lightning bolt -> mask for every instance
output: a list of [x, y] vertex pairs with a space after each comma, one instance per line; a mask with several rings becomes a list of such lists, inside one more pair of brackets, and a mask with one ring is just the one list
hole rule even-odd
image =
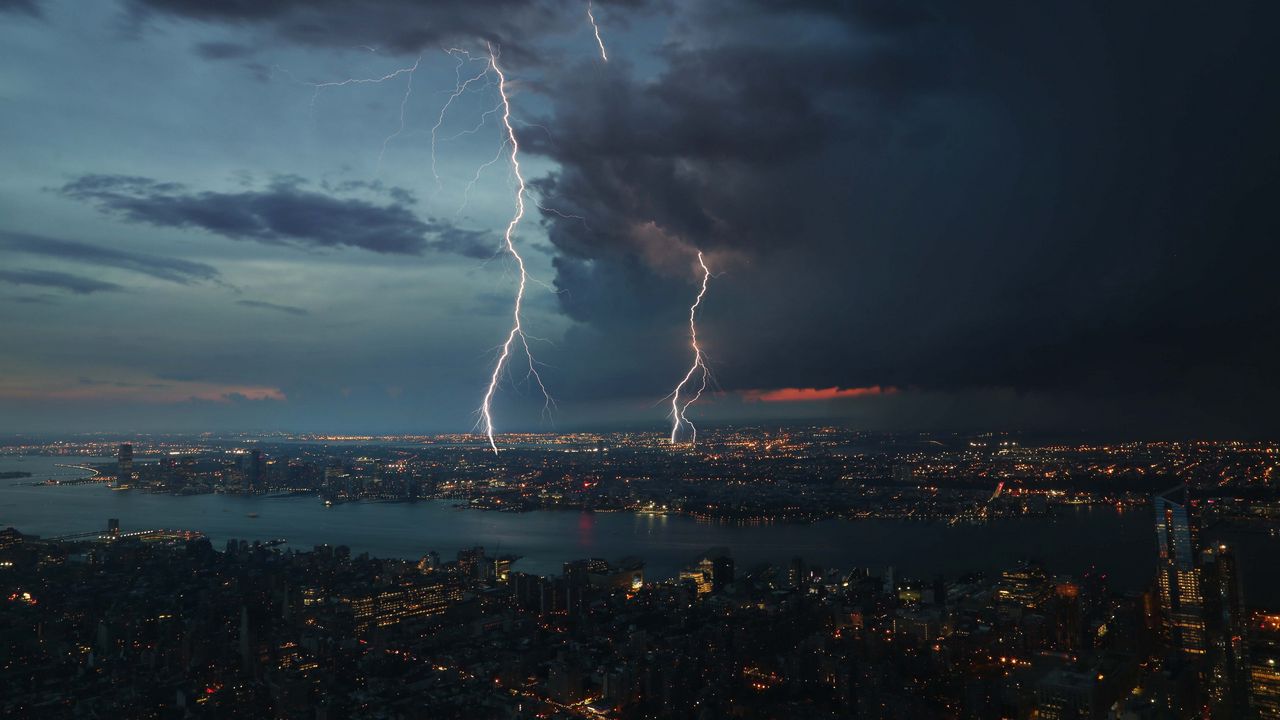
[[422, 59], [420, 55], [412, 66], [397, 69], [392, 72], [376, 78], [350, 78], [339, 81], [316, 83], [311, 82], [305, 83], [313, 88], [313, 94], [311, 103], [313, 110], [316, 101], [321, 90], [325, 88], [338, 87], [359, 84], [378, 84], [383, 83], [405, 74], [413, 74], [417, 69]]
[[[444, 52], [455, 58], [457, 63], [455, 69], [455, 87], [441, 108], [436, 122], [431, 131], [431, 169], [437, 188], [441, 189], [441, 179], [438, 173], [437, 160], [437, 147], [439, 130], [443, 126], [446, 115], [453, 102], [467, 91], [471, 84], [479, 81], [488, 75], [490, 67], [494, 65], [491, 57], [482, 71], [464, 81], [461, 74], [463, 66], [473, 60], [468, 52], [455, 48], [450, 48]], [[489, 113], [485, 113], [481, 118], [481, 123], [469, 132], [475, 132], [479, 130]]]
[[[400, 104], [399, 117], [399, 126], [395, 131], [384, 138], [377, 159], [377, 172], [380, 173], [387, 149], [392, 140], [404, 133], [406, 116], [406, 108], [412, 94], [414, 76], [424, 56], [420, 55], [411, 66], [400, 68], [379, 77], [357, 78], [348, 78], [340, 81], [320, 82], [302, 82], [313, 90], [310, 102], [310, 109], [314, 120], [317, 101], [322, 90], [332, 88], [363, 84], [383, 84], [402, 75], [407, 75], [406, 89]], [[289, 71], [280, 67], [273, 67], [272, 72], [279, 71], [295, 82], [301, 82]], [[355, 46], [375, 53], [376, 49], [366, 46]]]
[[[518, 270], [518, 282], [512, 310], [512, 325], [499, 349], [479, 411], [478, 427], [482, 427], [490, 447], [496, 455], [499, 451], [496, 442], [492, 408], [500, 380], [506, 371], [517, 348], [523, 351], [528, 363], [528, 377], [536, 382], [545, 399], [544, 413], [549, 412], [554, 403], [538, 371], [522, 321], [524, 297], [530, 277], [524, 261], [514, 241], [514, 236], [526, 213], [527, 185], [520, 166], [519, 146], [511, 119], [511, 105], [505, 76], [492, 43], [487, 43], [487, 57], [475, 58], [465, 50], [450, 47], [444, 51], [455, 60], [455, 86], [442, 106], [431, 130], [431, 169], [437, 188], [442, 185], [437, 163], [438, 143], [479, 132], [490, 115], [500, 114], [504, 137], [494, 157], [477, 168], [475, 176], [465, 188], [459, 214], [465, 209], [470, 192], [484, 170], [499, 161], [506, 152], [516, 181], [515, 210], [505, 229], [503, 248], [514, 260]], [[694, 364], [671, 396], [674, 424], [671, 437], [673, 444], [682, 424], [688, 424], [696, 440], [696, 430], [684, 413], [706, 388], [709, 374], [696, 338], [696, 311], [705, 293], [710, 274], [699, 252], [698, 258], [704, 272], [701, 292], [690, 310], [691, 339], [695, 353]], [[452, 104], [475, 84], [484, 81], [487, 88], [490, 71], [496, 76], [500, 103], [482, 114], [474, 127], [445, 138], [438, 137]], [[378, 155], [378, 165], [380, 169], [390, 142], [404, 133], [406, 108], [413, 90], [414, 75], [422, 60], [420, 55], [412, 66], [397, 69], [380, 77], [356, 78], [320, 83], [305, 83], [313, 88], [311, 106], [313, 111], [322, 89], [358, 84], [381, 84], [407, 74], [406, 88], [400, 104], [398, 128], [384, 139]], [[602, 60], [608, 62], [608, 56], [593, 10], [592, 1], [587, 1], [587, 17], [593, 29]], [[702, 375], [701, 385], [693, 396], [681, 403], [681, 392], [700, 368]], [[585, 218], [542, 206], [535, 200], [529, 200], [543, 211], [585, 223]], [[481, 71], [464, 78], [463, 67], [478, 60], [485, 60], [485, 66]], [[371, 52], [378, 52], [372, 47], [361, 47]]]
[[[671, 415], [673, 423], [669, 443], [675, 444], [682, 426], [688, 426], [690, 433], [690, 444], [695, 444], [697, 431], [693, 423], [688, 420], [686, 413], [689, 407], [698, 400], [707, 387], [710, 375], [697, 336], [696, 313], [706, 294], [711, 273], [704, 260], [703, 253], [699, 250], [696, 257], [703, 272], [700, 290], [689, 311], [690, 344], [693, 351], [693, 362], [671, 395]], [[696, 391], [685, 401], [681, 403], [681, 393], [691, 382], [695, 374], [700, 374], [700, 379]]]
[[422, 56], [420, 55], [408, 73], [405, 94], [403, 95], [399, 113], [399, 127], [395, 132], [385, 138], [378, 156], [377, 165], [377, 172], [380, 174], [387, 148], [390, 142], [404, 132], [406, 107], [412, 93], [414, 76], [418, 66], [422, 60]]
[[588, 0], [586, 10], [588, 19], [593, 29], [600, 51], [601, 56], [603, 61], [608, 62], [607, 52], [601, 36], [599, 27], [593, 13], [592, 0]]
[[522, 308], [528, 277], [524, 261], [513, 241], [513, 236], [525, 213], [526, 186], [519, 160], [519, 146], [511, 121], [511, 107], [506, 85], [506, 78], [491, 44], [487, 44], [489, 65], [498, 79], [498, 89], [502, 106], [501, 118], [506, 137], [503, 147], [510, 146], [509, 158], [517, 186], [515, 197], [516, 209], [504, 232], [505, 249], [515, 261], [518, 268], [518, 286], [513, 305], [512, 326], [500, 348], [480, 410], [480, 421], [492, 450], [497, 454], [492, 414], [492, 403], [500, 378], [510, 359], [514, 345], [518, 341], [528, 360], [529, 374], [536, 381], [546, 400], [548, 408], [551, 403], [551, 398], [536, 369], [535, 362], [522, 326]]

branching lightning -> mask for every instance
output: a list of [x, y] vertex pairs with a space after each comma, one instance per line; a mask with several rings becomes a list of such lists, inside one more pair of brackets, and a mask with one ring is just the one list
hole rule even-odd
[[344, 80], [319, 83], [306, 83], [314, 89], [311, 103], [313, 108], [318, 97], [320, 90], [324, 88], [337, 87], [359, 84], [378, 84], [386, 82], [404, 74], [413, 74], [417, 69], [422, 59], [420, 55], [412, 66], [401, 68], [382, 76], [374, 78], [349, 78]]
[[[478, 132], [492, 115], [500, 117], [502, 139], [494, 156], [477, 167], [474, 176], [464, 189], [459, 215], [465, 210], [471, 191], [478, 182], [483, 171], [507, 157], [515, 183], [515, 210], [504, 231], [502, 248], [515, 262], [519, 275], [511, 316], [511, 326], [497, 353], [480, 409], [477, 428], [482, 428], [491, 449], [498, 454], [493, 417], [493, 404], [500, 381], [509, 372], [513, 354], [522, 350], [528, 363], [527, 378], [535, 382], [545, 398], [544, 413], [549, 412], [554, 403], [537, 369], [537, 363], [531, 351], [530, 340], [538, 340], [524, 331], [522, 312], [528, 283], [537, 280], [530, 276], [515, 241], [515, 235], [526, 213], [526, 203], [531, 203], [545, 212], [586, 224], [586, 218], [543, 206], [529, 194], [520, 163], [519, 145], [513, 123], [506, 75], [499, 63], [499, 56], [491, 43], [487, 43], [487, 55], [476, 57], [460, 48], [448, 48], [443, 51], [455, 60], [455, 85], [442, 105], [430, 131], [431, 171], [438, 189], [442, 183], [437, 164], [438, 144]], [[311, 104], [313, 112], [321, 90], [359, 84], [381, 84], [407, 74], [405, 91], [400, 103], [398, 128], [383, 140], [377, 160], [380, 169], [390, 142], [405, 133], [407, 107], [413, 91], [414, 74], [423, 60], [420, 55], [412, 66], [400, 68], [379, 77], [351, 78], [338, 81], [305, 84], [313, 89]], [[681, 424], [690, 424], [683, 413], [700, 396], [708, 381], [706, 366], [696, 340], [695, 314], [706, 288], [709, 272], [704, 277], [702, 291], [691, 310], [690, 322], [695, 352], [695, 364], [674, 392], [673, 405], [676, 426], [672, 433], [673, 443]], [[495, 78], [500, 102], [481, 115], [474, 126], [446, 137], [439, 136], [453, 102], [476, 86], [491, 87]], [[587, 12], [603, 61], [608, 62], [608, 55], [591, 4], [588, 0]], [[681, 393], [700, 367], [704, 375], [696, 395], [682, 402]], [[464, 69], [471, 63], [483, 61], [484, 68], [473, 74]], [[377, 52], [376, 48], [361, 46], [366, 51]]]
[[511, 121], [511, 110], [505, 75], [500, 66], [493, 48], [489, 45], [489, 66], [498, 78], [498, 88], [502, 107], [501, 118], [506, 137], [503, 147], [510, 146], [509, 158], [517, 186], [515, 198], [516, 209], [504, 232], [505, 249], [515, 261], [518, 269], [518, 286], [513, 305], [512, 326], [504, 342], [500, 348], [480, 410], [480, 421], [492, 450], [497, 454], [492, 415], [492, 404], [498, 384], [511, 356], [514, 344], [518, 341], [528, 360], [529, 374], [537, 383], [545, 398], [547, 408], [551, 403], [551, 398], [536, 369], [535, 362], [522, 326], [522, 308], [528, 276], [524, 261], [513, 240], [513, 236], [525, 213], [526, 186], [519, 160], [519, 145]]
[[399, 114], [399, 125], [396, 131], [385, 138], [378, 156], [377, 167], [379, 173], [380, 173], [388, 144], [394, 139], [403, 133], [405, 125], [405, 111], [411, 95], [413, 87], [413, 81], [416, 70], [422, 59], [421, 54], [412, 67], [408, 75], [405, 93], [402, 98]]
[[[688, 426], [691, 444], [696, 442], [697, 430], [686, 414], [689, 407], [698, 400], [707, 387], [710, 377], [710, 373], [697, 337], [696, 313], [706, 294], [711, 273], [704, 260], [703, 253], [699, 250], [696, 257], [703, 272], [700, 290], [689, 311], [690, 346], [693, 351], [693, 362], [671, 395], [671, 408], [672, 428], [669, 442], [674, 445], [683, 426]], [[682, 392], [693, 380], [695, 374], [700, 375], [696, 389], [688, 399], [682, 402]]]
[[[310, 106], [313, 117], [321, 89], [363, 84], [383, 84], [402, 75], [407, 75], [406, 89], [400, 104], [398, 129], [384, 138], [377, 159], [377, 167], [380, 172], [387, 149], [392, 140], [404, 133], [407, 106], [412, 93], [414, 76], [424, 58], [420, 54], [412, 65], [398, 69], [379, 77], [357, 78], [350, 78], [339, 81], [321, 82], [304, 82], [313, 89]], [[278, 71], [295, 81], [300, 82], [293, 74], [283, 68], [274, 67], [273, 72]], [[375, 53], [376, 49], [366, 46], [355, 46]]]
[[[473, 60], [466, 51], [455, 48], [450, 48], [444, 52], [455, 58], [457, 62], [455, 69], [456, 82], [455, 87], [441, 108], [436, 122], [431, 131], [431, 168], [438, 190], [441, 186], [441, 179], [438, 173], [437, 164], [437, 144], [438, 132], [444, 123], [446, 115], [453, 102], [467, 91], [471, 84], [479, 81], [488, 75], [491, 67], [497, 67], [492, 61], [492, 55], [486, 62], [485, 68], [480, 72], [464, 81], [461, 74], [463, 66]], [[488, 114], [481, 116], [481, 126]], [[472, 132], [480, 129], [478, 125]]]
[[603, 61], [608, 62], [608, 58], [605, 46], [603, 42], [598, 24], [593, 13], [592, 0], [588, 0], [586, 10], [588, 19], [593, 29], [600, 51], [601, 56]]

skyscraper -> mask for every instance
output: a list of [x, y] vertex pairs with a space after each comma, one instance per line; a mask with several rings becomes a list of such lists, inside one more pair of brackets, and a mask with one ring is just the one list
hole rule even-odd
[[1226, 544], [1217, 544], [1202, 550], [1200, 568], [1204, 601], [1208, 667], [1208, 687], [1214, 717], [1243, 717], [1247, 714], [1248, 682], [1248, 667], [1245, 655], [1248, 624], [1243, 603], [1243, 590], [1235, 555]]
[[263, 491], [263, 464], [262, 451], [259, 449], [251, 449], [248, 455], [246, 471], [244, 477], [248, 493], [257, 492]]
[[133, 449], [131, 443], [124, 443], [119, 446], [117, 458], [116, 487], [126, 486], [131, 483], [133, 467]]
[[712, 577], [713, 589], [718, 592], [734, 581], [734, 560], [726, 553], [721, 553], [711, 558], [712, 562]]
[[1199, 571], [1195, 561], [1195, 529], [1192, 522], [1187, 486], [1179, 485], [1153, 497], [1159, 555], [1157, 576], [1164, 631], [1171, 646], [1190, 656], [1202, 656], [1205, 652], [1205, 618]]
[[1250, 703], [1260, 720], [1280, 720], [1280, 613], [1254, 612], [1250, 625], [1249, 655], [1251, 694]]

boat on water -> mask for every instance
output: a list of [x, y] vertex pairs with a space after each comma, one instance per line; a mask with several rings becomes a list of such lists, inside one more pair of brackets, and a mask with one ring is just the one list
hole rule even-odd
[[247, 517], [250, 518], [258, 518], [259, 514], [255, 512], [249, 512], [251, 513], [247, 513]]

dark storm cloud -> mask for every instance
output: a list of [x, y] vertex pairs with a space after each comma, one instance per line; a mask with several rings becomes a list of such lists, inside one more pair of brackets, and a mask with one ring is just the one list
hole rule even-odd
[[162, 227], [197, 228], [232, 239], [322, 248], [355, 247], [383, 254], [417, 254], [430, 250], [473, 256], [485, 232], [461, 229], [434, 219], [424, 221], [401, 204], [379, 205], [358, 199], [336, 197], [304, 189], [305, 182], [295, 177], [278, 177], [266, 189], [229, 193], [187, 190], [186, 186], [139, 177], [112, 175], [85, 175], [65, 184], [59, 191], [66, 196], [94, 204], [102, 211], [129, 221]]
[[326, 190], [339, 193], [348, 193], [360, 191], [367, 191], [376, 194], [384, 194], [402, 205], [411, 205], [417, 203], [417, 198], [413, 196], [411, 192], [404, 188], [396, 186], [389, 186], [379, 180], [366, 181], [362, 180], [349, 180], [333, 183], [327, 181], [321, 181], [320, 186]]
[[205, 59], [218, 60], [242, 58], [253, 54], [256, 50], [250, 46], [238, 43], [226, 42], [207, 42], [196, 45], [196, 53]]
[[22, 285], [45, 287], [66, 290], [76, 294], [90, 294], [95, 292], [116, 291], [124, 290], [121, 286], [113, 283], [55, 271], [31, 270], [17, 269], [19, 270], [0, 270], [0, 282]]
[[438, 221], [433, 221], [436, 226], [440, 228], [431, 244], [432, 249], [475, 259], [487, 259], [495, 255], [499, 251], [500, 247], [493, 235], [487, 231], [466, 230], [446, 225]]
[[0, 249], [92, 265], [122, 268], [172, 282], [186, 284], [201, 280], [217, 280], [219, 271], [207, 264], [179, 259], [118, 250], [80, 242], [23, 233], [17, 233], [0, 230]]
[[231, 2], [208, 2], [204, 0], [130, 0], [129, 5], [137, 17], [172, 16], [240, 27], [251, 25], [263, 28], [280, 40], [305, 45], [341, 48], [367, 46], [381, 52], [397, 53], [414, 52], [462, 41], [488, 40], [500, 44], [509, 55], [526, 60], [533, 58], [532, 40], [548, 32], [563, 32], [566, 17], [576, 17], [582, 10], [573, 4], [551, 0], [431, 0], [371, 0], [354, 4], [345, 0], [250, 0]]
[[[713, 41], [673, 45], [664, 52], [669, 69], [652, 81], [635, 78], [621, 61], [604, 68], [574, 67], [547, 80], [554, 135], [530, 133], [524, 147], [557, 159], [562, 169], [538, 184], [546, 206], [585, 216], [586, 224], [547, 214], [564, 310], [585, 324], [570, 341], [569, 357], [592, 357], [594, 366], [611, 365], [574, 343], [609, 349], [636, 375], [600, 374], [590, 393], [624, 385], [648, 393], [664, 387], [651, 368], [668, 366], [694, 277], [673, 272], [692, 246], [723, 255], [724, 276], [714, 281], [703, 325], [725, 388], [897, 386], [950, 389], [998, 387], [1111, 396], [1133, 405], [1153, 396], [1185, 393], [1200, 400], [1206, 426], [1242, 412], [1269, 418], [1278, 395], [1268, 375], [1280, 338], [1272, 280], [1280, 224], [1268, 205], [1280, 187], [1278, 60], [1268, 36], [1280, 6], [1259, 2], [1210, 11], [1182, 4], [1154, 13], [1126, 4], [947, 5], [922, 13], [882, 3], [765, 3], [757, 19], [717, 25]], [[826, 40], [766, 43], [771, 24], [810, 21]]]
[[296, 316], [304, 316], [309, 315], [309, 311], [300, 307], [278, 304], [264, 301], [250, 300], [240, 300], [235, 303], [245, 307], [270, 310]]

